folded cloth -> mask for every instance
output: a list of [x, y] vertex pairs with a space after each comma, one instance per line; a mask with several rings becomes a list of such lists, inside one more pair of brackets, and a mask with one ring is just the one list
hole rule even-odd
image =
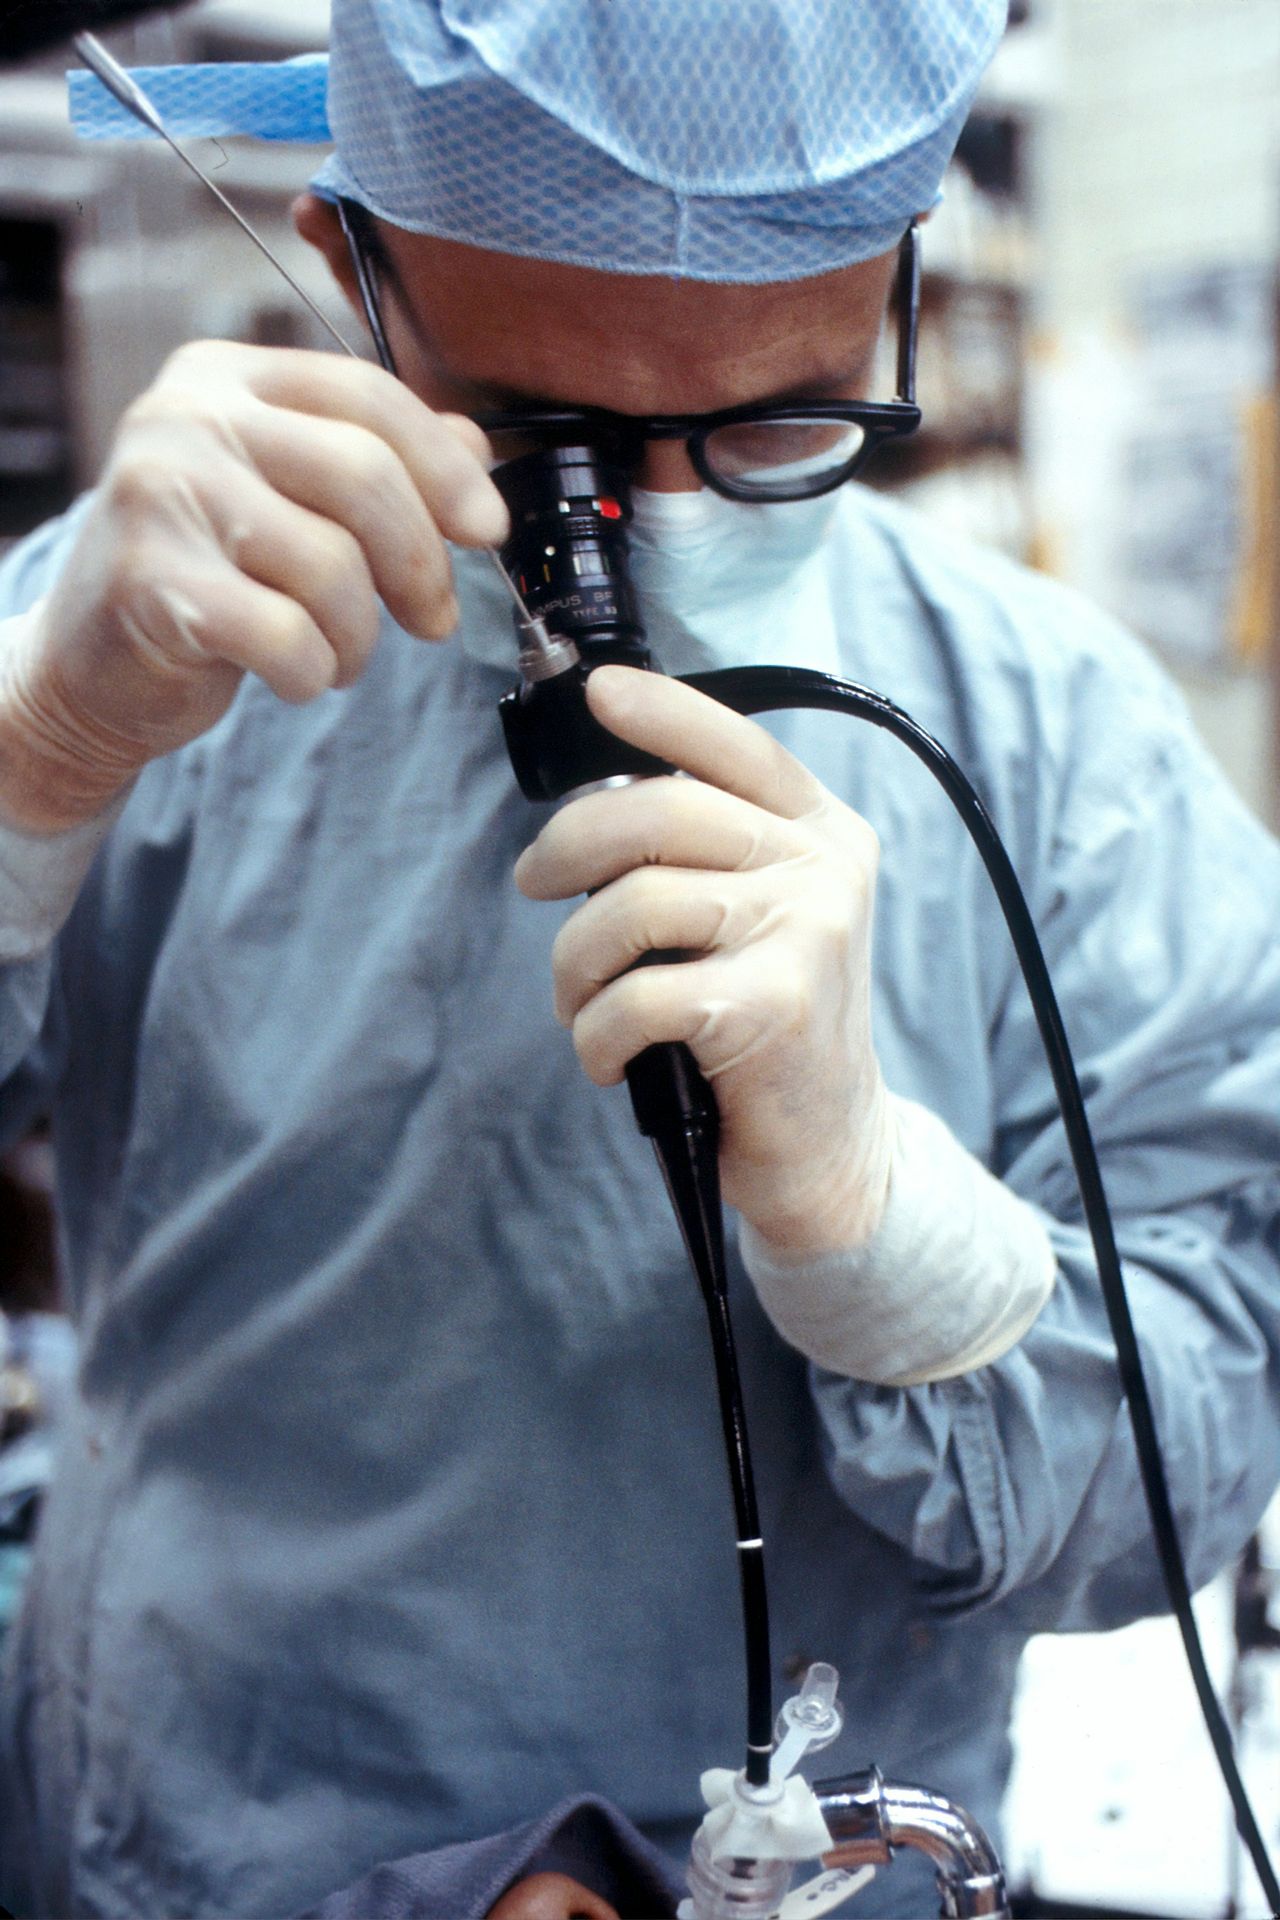
[[513, 1882], [533, 1873], [552, 1872], [568, 1875], [612, 1904], [622, 1920], [670, 1920], [684, 1891], [674, 1863], [607, 1802], [589, 1795], [566, 1799], [540, 1819], [498, 1835], [414, 1855], [378, 1867], [354, 1885], [325, 1899], [296, 1920], [483, 1920]]

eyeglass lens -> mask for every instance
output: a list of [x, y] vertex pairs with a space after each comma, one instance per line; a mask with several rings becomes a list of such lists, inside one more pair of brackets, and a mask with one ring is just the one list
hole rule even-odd
[[[825, 480], [845, 477], [867, 445], [866, 428], [854, 422], [783, 419], [732, 423], [707, 431], [702, 440], [702, 457], [709, 474], [745, 493], [758, 486], [763, 497], [778, 498], [778, 489], [794, 487], [802, 494], [818, 489]], [[531, 422], [528, 426], [489, 428], [494, 463], [502, 463], [574, 437], [574, 430]]]
[[843, 476], [862, 451], [867, 439], [865, 427], [853, 422], [777, 418], [764, 421], [740, 423], [718, 427], [706, 434], [702, 449], [708, 467], [717, 477], [745, 489], [757, 484], [772, 492], [782, 484], [794, 484], [808, 488], [838, 474]]

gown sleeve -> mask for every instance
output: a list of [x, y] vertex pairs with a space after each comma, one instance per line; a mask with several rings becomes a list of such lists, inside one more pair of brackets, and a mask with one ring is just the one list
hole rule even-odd
[[[1103, 1170], [1189, 1575], [1198, 1587], [1240, 1551], [1280, 1479], [1280, 850], [1232, 792], [1194, 736], [1177, 695], [1146, 657], [1128, 646], [1110, 664], [1095, 653], [1074, 675], [1067, 708], [1055, 721], [1060, 750], [1039, 755], [1042, 791], [1025, 796], [1041, 845], [1027, 888], [1068, 1030]], [[1047, 1217], [1059, 1273], [1051, 1299], [1022, 1341], [991, 1365], [942, 1383], [910, 1389], [876, 1388], [815, 1370], [814, 1385], [833, 1484], [858, 1516], [916, 1556], [930, 1605], [948, 1613], [1000, 1603], [1002, 1620], [1027, 1631], [1104, 1628], [1167, 1609], [1089, 1236], [1029, 1002], [1020, 984], [1005, 996], [987, 1038], [996, 1095], [993, 1169]], [[1022, 864], [1030, 841], [1014, 820]]]

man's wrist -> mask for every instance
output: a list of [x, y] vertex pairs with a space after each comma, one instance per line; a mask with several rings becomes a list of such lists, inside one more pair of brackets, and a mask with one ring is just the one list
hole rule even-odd
[[906, 1386], [942, 1379], [985, 1365], [1016, 1344], [1037, 1317], [1052, 1291], [1057, 1264], [1042, 1215], [1012, 1193], [964, 1149], [941, 1120], [916, 1103], [894, 1098], [898, 1127], [889, 1201], [876, 1234], [866, 1242], [799, 1258], [764, 1240], [745, 1218], [739, 1237], [744, 1260], [763, 1306], [783, 1337], [818, 1365], [875, 1384]]
[[31, 958], [46, 949], [65, 922], [100, 847], [127, 801], [127, 790], [96, 816], [71, 828], [52, 834], [28, 833], [0, 822], [0, 963]]
[[806, 1261], [833, 1253], [861, 1249], [878, 1233], [887, 1207], [896, 1136], [896, 1109], [881, 1082], [866, 1116], [850, 1142], [822, 1168], [806, 1167], [804, 1180], [739, 1179], [742, 1197], [733, 1196], [742, 1218], [779, 1263]]
[[80, 737], [71, 714], [58, 711], [58, 703], [37, 698], [32, 692], [32, 663], [42, 643], [43, 601], [23, 614], [0, 621], [0, 824], [27, 835], [56, 836], [90, 823], [115, 806], [140, 771], [135, 757], [122, 750], [118, 756], [104, 752], [99, 742], [91, 751]]

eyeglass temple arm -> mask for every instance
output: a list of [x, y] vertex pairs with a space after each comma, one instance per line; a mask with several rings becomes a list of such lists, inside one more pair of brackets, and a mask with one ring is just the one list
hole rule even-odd
[[395, 374], [397, 370], [384, 327], [370, 260], [349, 201], [339, 198], [336, 203], [339, 218], [353, 266], [365, 316], [380, 363], [386, 371]]
[[917, 224], [913, 220], [900, 245], [895, 292], [895, 306], [898, 318], [896, 397], [901, 401], [915, 404], [916, 354], [920, 301], [921, 273], [920, 239]]

